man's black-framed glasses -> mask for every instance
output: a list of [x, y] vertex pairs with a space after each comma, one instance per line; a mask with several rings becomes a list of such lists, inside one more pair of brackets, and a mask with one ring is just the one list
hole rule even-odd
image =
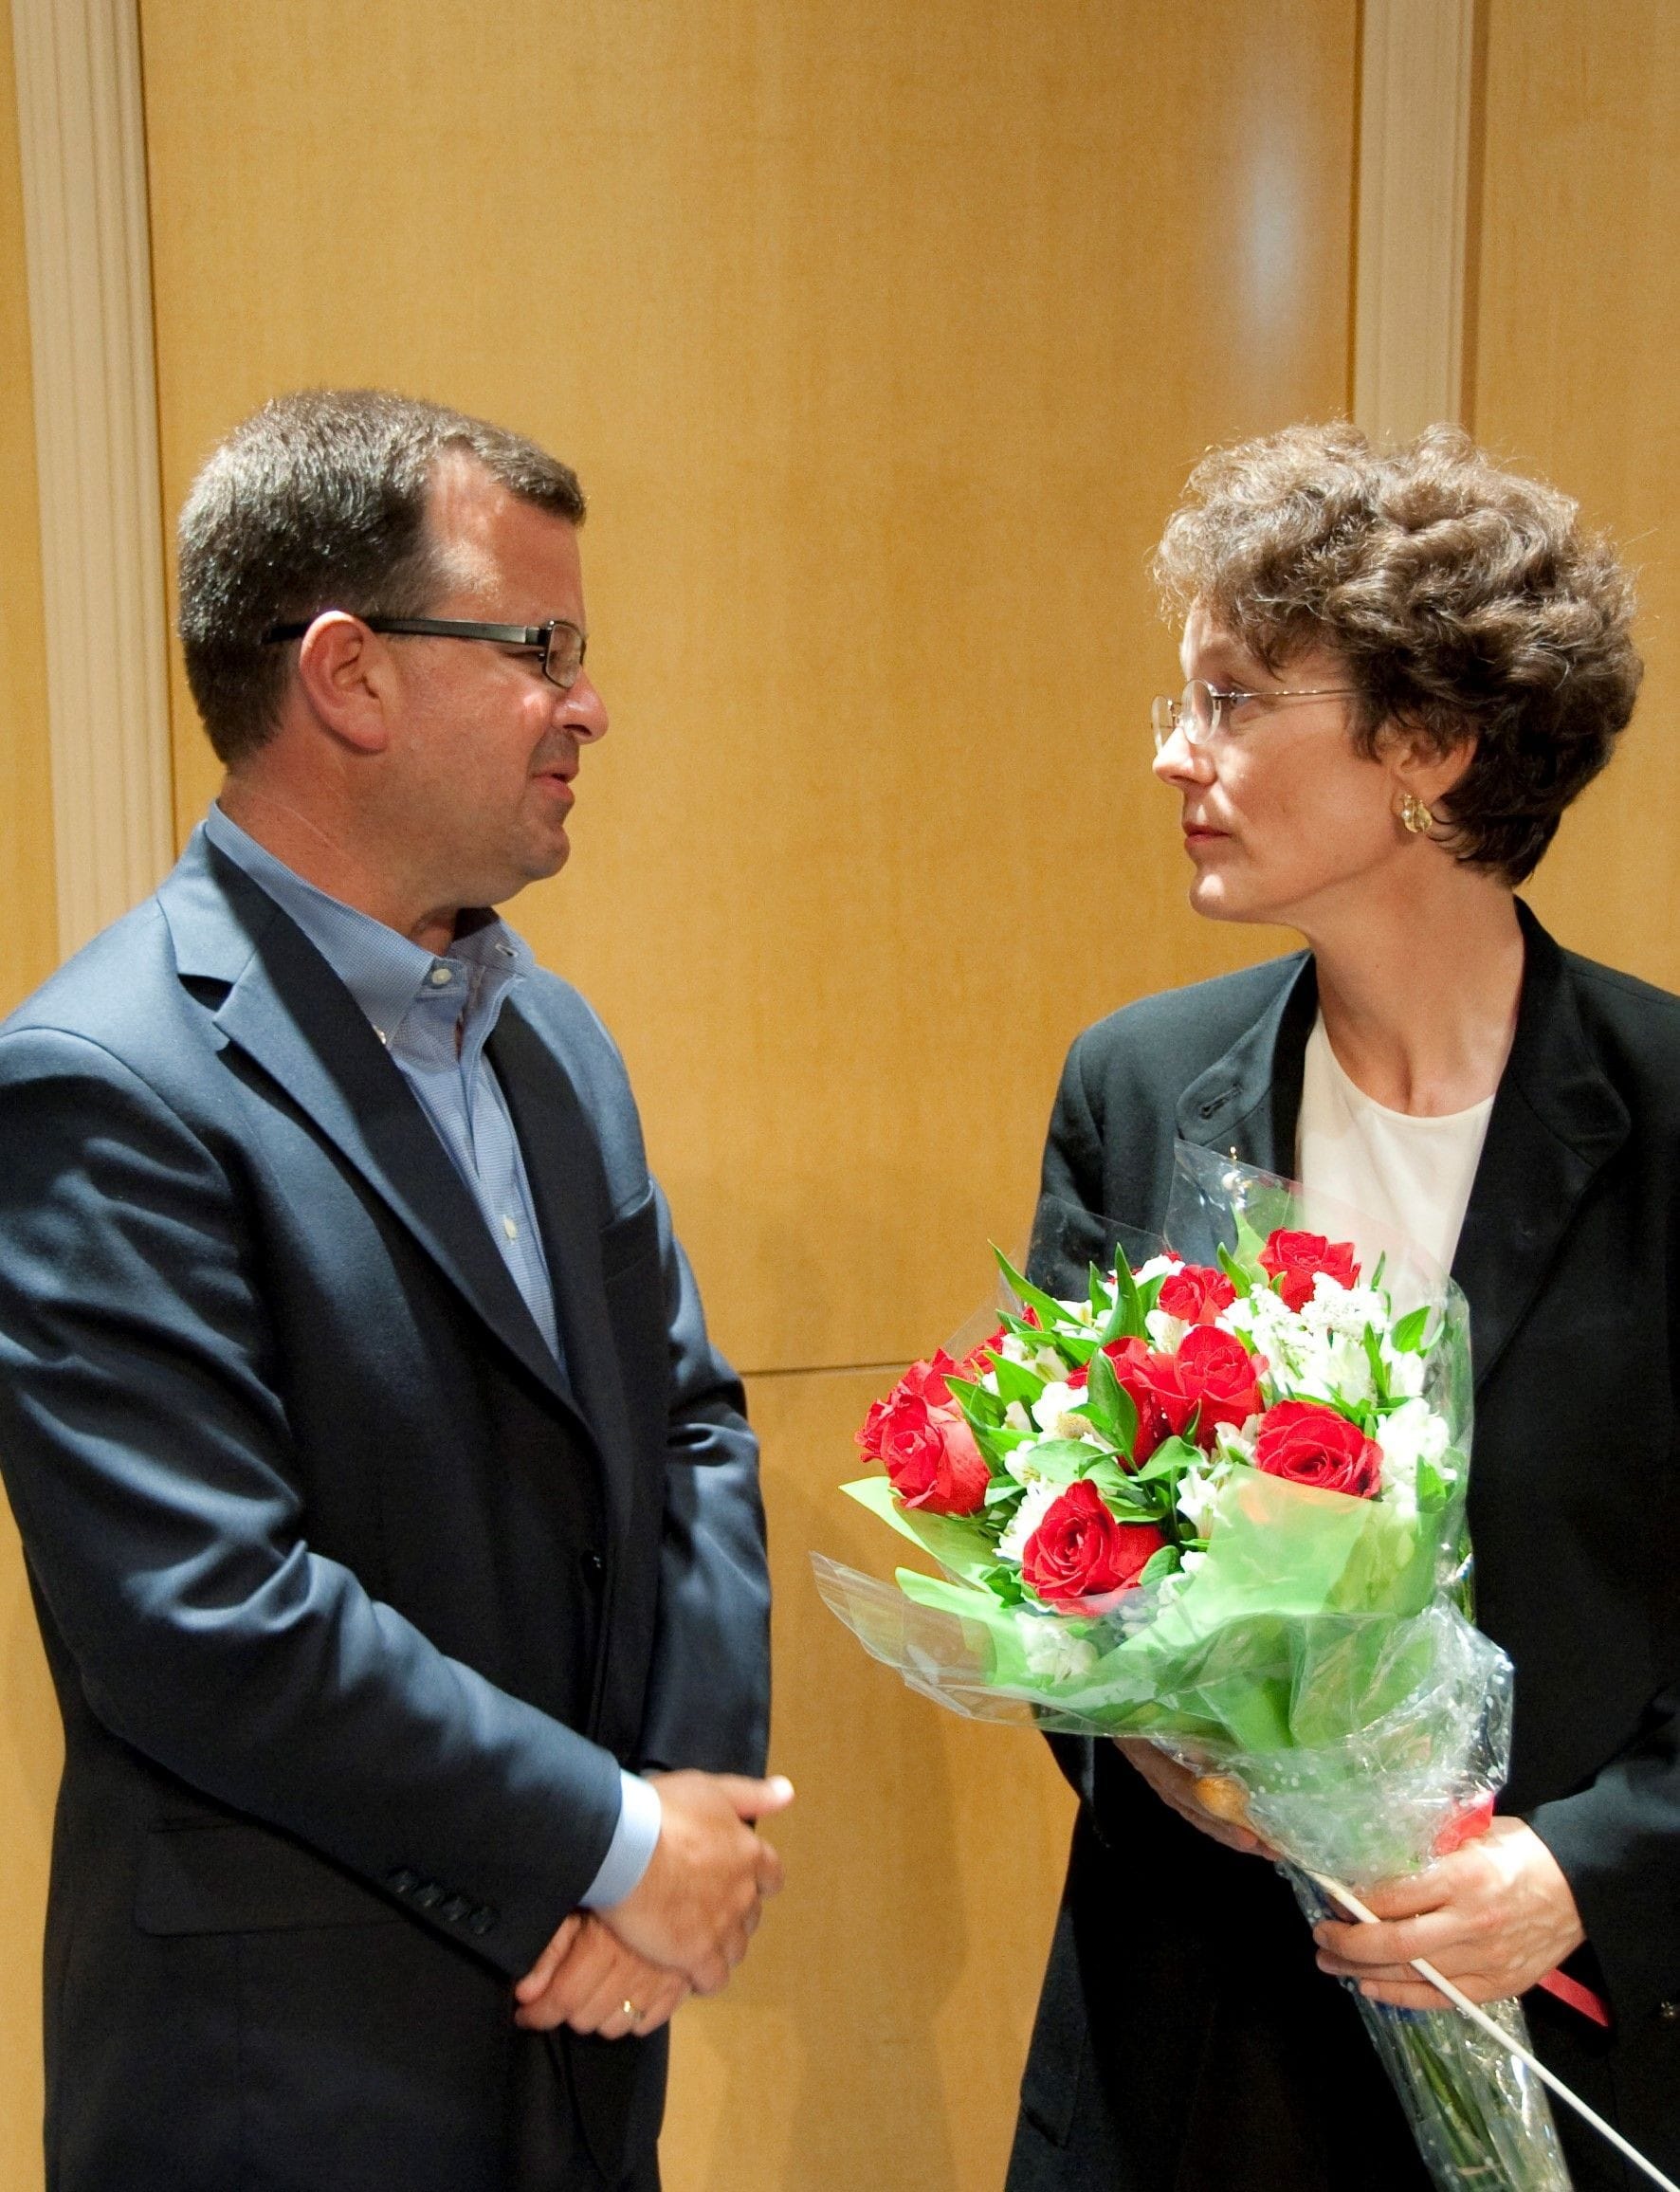
[[[542, 675], [563, 691], [570, 691], [583, 669], [587, 647], [587, 635], [573, 623], [557, 619], [539, 626], [521, 626], [438, 618], [369, 615], [357, 618], [371, 630], [383, 634], [453, 638], [490, 643], [512, 648], [540, 652]], [[301, 639], [310, 627], [306, 621], [275, 625], [262, 635], [265, 645]]]

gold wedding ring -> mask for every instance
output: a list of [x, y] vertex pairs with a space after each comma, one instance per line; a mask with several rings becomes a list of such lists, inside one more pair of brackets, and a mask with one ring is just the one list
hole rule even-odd
[[639, 2009], [628, 1999], [622, 2002], [622, 2010], [625, 2017], [632, 2023], [638, 2022], [641, 2013]]

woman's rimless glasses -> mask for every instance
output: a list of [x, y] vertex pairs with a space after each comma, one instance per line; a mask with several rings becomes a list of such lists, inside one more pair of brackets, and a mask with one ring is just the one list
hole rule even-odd
[[1205, 680], [1190, 680], [1179, 697], [1157, 696], [1152, 703], [1151, 716], [1156, 753], [1160, 752], [1175, 733], [1180, 733], [1192, 748], [1203, 747], [1228, 723], [1233, 728], [1236, 711], [1252, 703], [1269, 703], [1298, 698], [1354, 697], [1358, 687], [1280, 688], [1263, 692], [1216, 686]]

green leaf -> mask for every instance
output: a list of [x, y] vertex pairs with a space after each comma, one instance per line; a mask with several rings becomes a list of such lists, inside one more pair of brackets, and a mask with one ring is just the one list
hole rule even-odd
[[1266, 1244], [1264, 1238], [1253, 1227], [1243, 1211], [1235, 1212], [1237, 1238], [1236, 1252], [1238, 1260], [1258, 1278], [1265, 1276], [1260, 1258]]
[[1110, 1304], [1105, 1275], [1092, 1261], [1087, 1266], [1087, 1301], [1094, 1315], [1100, 1317], [1105, 1314]]
[[1072, 1484], [1083, 1472], [1094, 1450], [1083, 1441], [1049, 1439], [1030, 1447], [1016, 1455], [1018, 1464], [1045, 1481], [1059, 1485]]
[[1224, 1244], [1220, 1242], [1215, 1250], [1219, 1267], [1233, 1286], [1239, 1297], [1246, 1297], [1252, 1292], [1256, 1282]]
[[1071, 1321], [1068, 1310], [1058, 1302], [1017, 1272], [1003, 1252], [994, 1245], [993, 1253], [1006, 1283], [1018, 1301], [1036, 1309], [1045, 1321], [1045, 1330], [1052, 1331], [1067, 1327]]
[[946, 1381], [953, 1396], [958, 1401], [970, 1424], [977, 1430], [1003, 1427], [1006, 1403], [1000, 1397], [982, 1385], [949, 1375]]
[[1198, 1448], [1180, 1436], [1174, 1436], [1160, 1442], [1145, 1465], [1133, 1473], [1133, 1481], [1139, 1484], [1156, 1482], [1170, 1476], [1176, 1476], [1201, 1458]]
[[1169, 1575], [1178, 1572], [1181, 1564], [1178, 1549], [1168, 1544], [1157, 1550], [1141, 1570], [1138, 1580], [1142, 1585], [1158, 1581]]
[[1000, 1357], [995, 1366], [998, 1397], [1004, 1405], [1016, 1401], [1031, 1407], [1043, 1394], [1047, 1380], [1036, 1373], [1006, 1358]]
[[1394, 1351], [1400, 1353], [1415, 1353], [1423, 1351], [1423, 1343], [1431, 1313], [1429, 1306], [1425, 1305], [1411, 1312], [1397, 1323], [1391, 1337], [1390, 1344]]
[[1099, 1429], [1129, 1458], [1135, 1448], [1138, 1427], [1137, 1408], [1131, 1397], [1120, 1383], [1109, 1359], [1099, 1351], [1090, 1361], [1086, 1411]]
[[1115, 1298], [1113, 1310], [1097, 1335], [1099, 1348], [1125, 1337], [1146, 1338], [1146, 1328], [1142, 1300], [1128, 1263], [1123, 1253], [1116, 1257], [1114, 1268]]
[[1372, 1372], [1373, 1388], [1379, 1401], [1384, 1401], [1390, 1397], [1387, 1368], [1381, 1351], [1379, 1340], [1374, 1328], [1368, 1324], [1364, 1328], [1363, 1337], [1364, 1351]]

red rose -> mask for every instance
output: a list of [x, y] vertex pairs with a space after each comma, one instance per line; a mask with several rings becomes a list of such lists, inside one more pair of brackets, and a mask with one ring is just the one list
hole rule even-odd
[[1334, 1408], [1315, 1402], [1285, 1401], [1275, 1405], [1263, 1416], [1256, 1441], [1253, 1463], [1259, 1469], [1287, 1480], [1360, 1497], [1374, 1497], [1380, 1488], [1382, 1458], [1380, 1447]]
[[944, 1375], [956, 1367], [941, 1350], [929, 1361], [912, 1365], [886, 1398], [870, 1406], [856, 1442], [884, 1467], [904, 1506], [950, 1515], [971, 1515], [982, 1506], [990, 1481], [990, 1469], [961, 1411], [953, 1401]]
[[1269, 1235], [1259, 1256], [1260, 1265], [1276, 1283], [1276, 1290], [1290, 1309], [1298, 1311], [1313, 1298], [1315, 1274], [1323, 1271], [1343, 1286], [1352, 1288], [1360, 1276], [1360, 1267], [1355, 1263], [1353, 1245], [1347, 1242], [1331, 1243], [1324, 1235], [1278, 1229]]
[[994, 1359], [1000, 1353], [1006, 1335], [1005, 1327], [999, 1325], [988, 1339], [978, 1343], [960, 1362], [952, 1364], [942, 1349], [936, 1351], [935, 1362], [943, 1361], [947, 1369], [954, 1369], [959, 1376], [967, 1381], [976, 1382], [994, 1367]]
[[1216, 1427], [1222, 1423], [1238, 1426], [1263, 1410], [1265, 1403], [1257, 1379], [1258, 1363], [1236, 1338], [1211, 1324], [1196, 1324], [1185, 1337], [1173, 1362], [1178, 1386], [1186, 1400], [1198, 1409], [1195, 1441], [1205, 1451], [1212, 1452]]
[[[1164, 1438], [1182, 1431], [1195, 1404], [1184, 1397], [1171, 1358], [1152, 1351], [1141, 1339], [1128, 1337], [1109, 1343], [1103, 1350], [1112, 1366], [1118, 1382], [1132, 1399], [1139, 1420], [1131, 1456], [1135, 1464], [1141, 1466]], [[1080, 1367], [1067, 1380], [1070, 1385], [1083, 1386], [1088, 1381], [1088, 1367]]]
[[1219, 1312], [1235, 1301], [1235, 1288], [1222, 1270], [1214, 1268], [1184, 1265], [1163, 1279], [1156, 1306], [1166, 1314], [1192, 1324], [1212, 1324]]
[[1051, 1505], [1023, 1549], [1022, 1579], [1045, 1602], [1065, 1608], [1135, 1587], [1143, 1565], [1167, 1541], [1153, 1525], [1120, 1523], [1106, 1507], [1093, 1484], [1080, 1479]]

